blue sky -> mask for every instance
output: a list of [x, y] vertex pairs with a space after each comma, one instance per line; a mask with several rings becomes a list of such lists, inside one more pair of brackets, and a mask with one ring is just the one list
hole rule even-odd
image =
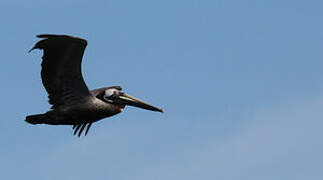
[[[0, 48], [1, 113], [0, 140], [0, 179], [42, 179], [46, 180], [101, 179], [167, 180], [178, 179], [194, 180], [199, 179], [212, 180], [216, 179], [229, 180], [244, 179], [248, 180], [301, 179], [317, 180], [322, 179], [323, 155], [322, 126], [323, 108], [323, 14], [321, 1], [263, 0], [202, 0], [137, 0], [65, 1], [33, 0], [29, 1], [15, 0], [2, 0], [0, 4], [1, 39]], [[25, 116], [48, 111], [47, 95], [40, 80], [41, 51], [27, 52], [38, 40], [35, 36], [42, 33], [69, 34], [87, 39], [88, 43], [83, 62], [83, 74], [89, 88], [93, 89], [110, 85], [122, 85], [125, 92], [165, 109], [164, 114], [128, 107], [122, 114], [95, 123], [87, 137], [77, 138], [72, 135], [72, 128], [68, 126], [33, 126], [24, 122]]]

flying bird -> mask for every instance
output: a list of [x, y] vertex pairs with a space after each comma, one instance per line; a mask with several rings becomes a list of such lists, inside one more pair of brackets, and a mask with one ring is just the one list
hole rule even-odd
[[73, 125], [74, 134], [80, 137], [84, 129], [86, 129], [84, 135], [86, 136], [92, 124], [104, 118], [112, 116], [122, 112], [126, 105], [133, 106], [153, 111], [163, 112], [163, 110], [131, 96], [121, 91], [123, 89], [119, 86], [113, 86], [96, 89], [90, 91], [87, 86], [82, 76], [81, 67], [82, 58], [87, 44], [86, 40], [76, 37], [65, 35], [42, 34], [36, 36], [41, 39], [29, 52], [35, 49], [43, 50], [43, 54], [41, 67], [41, 76], [42, 82], [48, 94], [49, 102], [52, 105], [49, 111], [43, 114], [28, 115], [25, 121], [31, 124], [66, 125]]

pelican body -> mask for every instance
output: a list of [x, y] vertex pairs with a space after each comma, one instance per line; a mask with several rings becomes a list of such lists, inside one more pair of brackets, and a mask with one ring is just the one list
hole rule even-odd
[[48, 94], [50, 104], [52, 105], [49, 111], [43, 114], [30, 115], [26, 117], [26, 122], [33, 124], [66, 125], [72, 125], [74, 130], [74, 136], [77, 132], [79, 137], [85, 128], [86, 128], [85, 134], [86, 136], [92, 124], [93, 123], [107, 117], [115, 115], [121, 112], [128, 105], [137, 107], [153, 111], [163, 112], [163, 110], [133, 97], [121, 91], [123, 89], [119, 86], [113, 86], [96, 89], [90, 91], [86, 85], [82, 76], [81, 69], [81, 64], [84, 51], [87, 45], [87, 41], [83, 39], [66, 35], [57, 35], [44, 34], [36, 36], [42, 38], [29, 52], [35, 49], [40, 49], [44, 51], [41, 73], [42, 82]]

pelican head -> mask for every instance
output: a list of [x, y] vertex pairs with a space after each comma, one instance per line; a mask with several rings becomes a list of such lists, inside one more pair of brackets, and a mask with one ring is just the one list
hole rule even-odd
[[154, 111], [163, 112], [163, 110], [159, 108], [153, 106], [141, 100], [131, 96], [123, 92], [121, 92], [121, 87], [117, 86], [112, 86], [114, 87], [107, 88], [104, 92], [103, 97], [102, 95], [102, 100], [106, 102], [107, 103], [115, 104], [123, 106], [127, 105], [137, 107], [148, 110]]

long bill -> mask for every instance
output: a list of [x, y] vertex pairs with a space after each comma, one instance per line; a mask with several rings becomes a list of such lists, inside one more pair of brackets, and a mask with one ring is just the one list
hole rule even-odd
[[162, 112], [162, 113], [165, 112], [161, 109], [153, 106], [143, 101], [133, 97], [125, 93], [124, 93], [118, 97], [119, 104], [120, 103], [127, 105], [133, 106], [141, 108], [148, 110]]

